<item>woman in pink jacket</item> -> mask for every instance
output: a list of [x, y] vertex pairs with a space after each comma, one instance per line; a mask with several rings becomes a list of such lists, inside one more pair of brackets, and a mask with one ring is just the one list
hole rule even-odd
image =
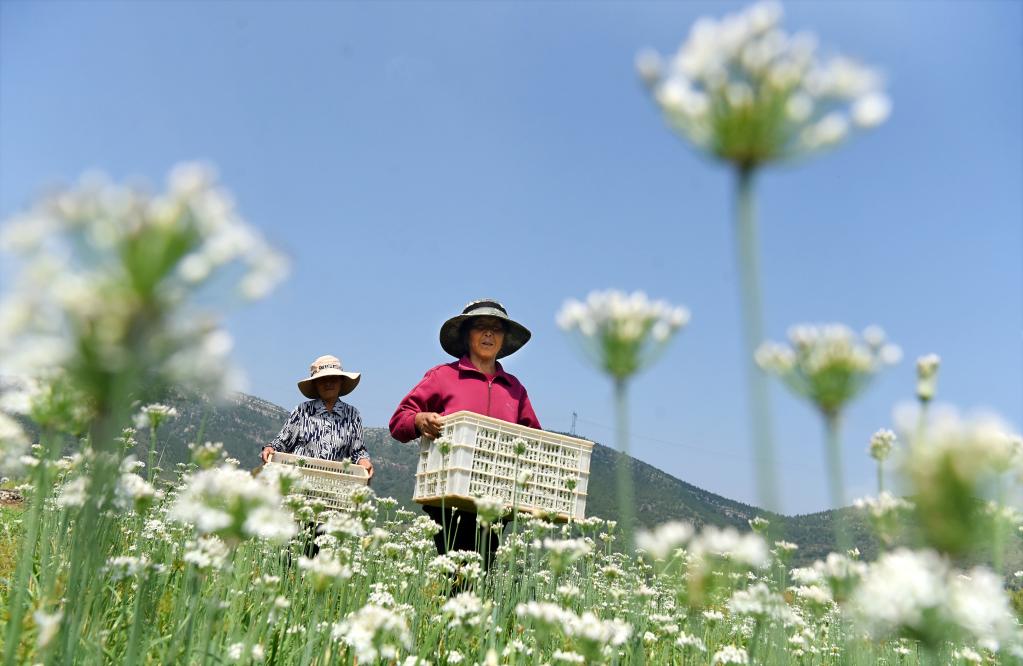
[[[433, 367], [399, 404], [389, 424], [392, 437], [405, 443], [421, 435], [433, 438], [440, 436], [444, 414], [465, 410], [537, 429], [541, 427], [523, 385], [513, 376], [505, 372], [497, 360], [517, 351], [530, 339], [532, 333], [509, 317], [505, 308], [495, 300], [479, 300], [468, 303], [461, 314], [446, 321], [440, 329], [440, 346], [458, 361]], [[465, 510], [454, 513], [446, 508], [443, 516], [440, 507], [425, 506], [424, 510], [438, 523], [448, 526], [448, 545], [441, 531], [434, 537], [440, 554], [452, 550], [474, 550], [476, 542], [476, 514]], [[492, 533], [490, 542], [482, 553], [486, 564], [490, 562], [497, 543], [496, 535]]]

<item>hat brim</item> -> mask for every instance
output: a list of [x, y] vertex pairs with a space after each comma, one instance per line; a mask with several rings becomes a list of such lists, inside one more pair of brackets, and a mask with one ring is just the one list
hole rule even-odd
[[462, 323], [469, 319], [483, 316], [501, 319], [507, 328], [501, 349], [496, 358], [503, 358], [517, 351], [531, 339], [531, 333], [527, 328], [503, 314], [499, 310], [487, 308], [484, 312], [479, 310], [466, 314], [461, 314], [447, 320], [441, 327], [439, 337], [441, 346], [445, 352], [457, 358], [461, 358], [469, 353], [466, 342], [460, 334]]
[[361, 378], [361, 373], [347, 372], [334, 369], [329, 369], [319, 372], [314, 376], [306, 378], [297, 382], [298, 388], [303, 395], [311, 399], [318, 399], [319, 395], [315, 387], [315, 380], [323, 377], [334, 376], [340, 377], [341, 381], [341, 388], [338, 396], [343, 396], [352, 392], [358, 384]]

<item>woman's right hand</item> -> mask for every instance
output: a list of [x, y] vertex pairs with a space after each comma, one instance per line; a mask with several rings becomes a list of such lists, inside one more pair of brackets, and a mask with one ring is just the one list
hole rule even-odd
[[443, 424], [443, 418], [439, 413], [433, 412], [421, 412], [416, 414], [415, 421], [416, 428], [420, 435], [435, 439], [440, 435]]
[[264, 447], [261, 453], [261, 457], [264, 464], [268, 462], [268, 457], [276, 451], [273, 447], [268, 446]]

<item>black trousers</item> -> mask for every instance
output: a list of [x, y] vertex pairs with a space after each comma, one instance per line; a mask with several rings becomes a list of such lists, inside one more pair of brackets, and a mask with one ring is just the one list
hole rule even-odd
[[445, 554], [451, 550], [477, 551], [477, 530], [479, 526], [479, 537], [480, 541], [478, 551], [483, 558], [484, 568], [489, 568], [499, 543], [498, 535], [504, 527], [504, 521], [499, 521], [487, 530], [478, 525], [477, 513], [460, 509], [455, 511], [448, 507], [442, 511], [440, 507], [432, 506], [423, 506], [424, 510], [437, 524], [447, 527], [435, 533], [434, 538], [438, 554]]

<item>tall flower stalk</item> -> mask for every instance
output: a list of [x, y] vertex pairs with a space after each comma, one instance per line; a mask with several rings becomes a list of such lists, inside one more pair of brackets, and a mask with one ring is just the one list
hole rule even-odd
[[[835, 510], [839, 510], [846, 504], [841, 458], [841, 423], [843, 410], [884, 366], [896, 363], [901, 357], [901, 350], [896, 346], [886, 342], [884, 332], [874, 325], [864, 331], [861, 339], [844, 325], [833, 324], [821, 326], [794, 326], [789, 333], [789, 345], [766, 342], [758, 348], [754, 359], [763, 370], [777, 376], [795, 393], [811, 401], [823, 418], [831, 503]], [[842, 521], [836, 516], [836, 535], [841, 551], [848, 547], [848, 536], [842, 528]]]
[[884, 475], [884, 464], [890, 455], [896, 440], [895, 433], [890, 430], [882, 429], [874, 433], [871, 438], [869, 443], [868, 450], [869, 455], [877, 462], [877, 485], [879, 494], [885, 492]]
[[761, 2], [722, 19], [699, 18], [686, 40], [667, 62], [656, 52], [644, 51], [636, 58], [639, 73], [672, 129], [702, 151], [730, 165], [735, 175], [735, 232], [743, 328], [743, 365], [746, 369], [754, 458], [760, 501], [771, 510], [779, 509], [767, 381], [753, 362], [754, 349], [765, 339], [755, 204], [755, 178], [760, 169], [775, 162], [793, 162], [842, 143], [854, 128], [869, 129], [886, 121], [892, 105], [882, 90], [883, 81], [878, 73], [842, 56], [824, 60], [816, 55], [817, 40], [811, 33], [786, 34], [781, 28], [782, 9], [776, 2]]
[[935, 396], [937, 387], [938, 372], [941, 360], [937, 354], [928, 354], [917, 359], [916, 366], [917, 380], [916, 395], [919, 406], [918, 421], [914, 436], [915, 440], [921, 442], [926, 439], [926, 427], [929, 407]]
[[640, 370], [655, 361], [676, 333], [689, 322], [690, 315], [684, 307], [674, 307], [662, 301], [650, 301], [642, 291], [629, 294], [610, 290], [590, 294], [585, 302], [568, 299], [556, 317], [560, 328], [575, 335], [590, 360], [611, 378], [613, 385], [616, 422], [616, 445], [619, 451], [617, 470], [621, 529], [626, 550], [631, 550], [635, 519], [632, 473], [629, 461], [628, 382]]

